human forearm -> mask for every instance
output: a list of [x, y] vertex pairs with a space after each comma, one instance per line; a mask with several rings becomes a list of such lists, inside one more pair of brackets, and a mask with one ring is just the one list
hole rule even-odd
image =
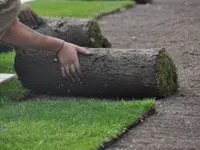
[[5, 34], [1, 40], [7, 43], [24, 48], [30, 48], [50, 51], [57, 52], [57, 57], [60, 63], [61, 71], [62, 76], [66, 78], [70, 79], [74, 81], [80, 81], [81, 71], [78, 57], [77, 52], [90, 55], [91, 53], [85, 49], [76, 45], [64, 41], [53, 37], [43, 35], [35, 31], [24, 25], [17, 20], [10, 26], [10, 27]]
[[6, 33], [1, 40], [7, 43], [17, 46], [25, 48], [30, 48], [46, 50], [52, 51], [56, 51], [59, 49], [62, 44], [63, 40], [41, 34], [35, 31], [16, 20], [10, 27], [7, 31]]

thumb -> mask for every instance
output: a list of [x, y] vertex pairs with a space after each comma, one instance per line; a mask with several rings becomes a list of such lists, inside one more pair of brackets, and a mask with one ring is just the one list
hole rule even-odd
[[89, 55], [93, 54], [85, 48], [77, 46], [76, 48], [77, 52], [88, 55]]

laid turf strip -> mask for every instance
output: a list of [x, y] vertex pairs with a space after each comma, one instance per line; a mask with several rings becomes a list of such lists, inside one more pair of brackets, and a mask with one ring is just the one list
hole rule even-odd
[[15, 72], [14, 69], [13, 65], [14, 63], [15, 52], [13, 50], [12, 52], [4, 53], [0, 53], [0, 73], [13, 73]]
[[133, 102], [109, 102], [101, 100], [85, 100], [85, 99], [77, 101], [59, 101], [59, 99], [53, 100], [44, 100], [40, 99], [40, 100], [22, 102], [20, 103], [11, 103], [0, 108], [0, 144], [2, 149], [9, 150], [15, 147], [16, 150], [38, 149], [64, 149], [89, 150], [96, 149], [102, 145], [106, 141], [108, 141], [125, 131], [127, 126], [135, 122], [154, 105], [154, 101], [150, 100]]

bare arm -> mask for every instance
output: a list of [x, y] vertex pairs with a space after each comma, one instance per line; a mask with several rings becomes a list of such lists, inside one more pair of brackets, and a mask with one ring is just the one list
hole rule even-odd
[[35, 31], [21, 23], [16, 19], [9, 28], [1, 40], [7, 43], [21, 47], [25, 48], [29, 48], [45, 50], [48, 51], [57, 52], [58, 48], [60, 50], [58, 54], [58, 58], [60, 62], [61, 72], [63, 77], [65, 77], [69, 78], [74, 81], [80, 81], [81, 71], [78, 57], [77, 52], [90, 55], [91, 53], [85, 49], [71, 43], [65, 42], [63, 45], [63, 40], [48, 36], [39, 33]]
[[47, 36], [39, 33], [26, 26], [20, 22], [19, 22], [17, 18], [12, 24], [5, 34], [1, 40], [7, 43], [17, 46], [25, 48], [32, 48], [46, 50], [51, 51], [55, 51], [55, 52], [61, 47], [63, 40], [58, 39], [53, 37]]

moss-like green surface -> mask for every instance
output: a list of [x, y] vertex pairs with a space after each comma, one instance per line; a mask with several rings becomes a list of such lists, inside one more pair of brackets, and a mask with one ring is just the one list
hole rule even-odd
[[162, 50], [157, 59], [157, 64], [156, 69], [157, 75], [156, 73], [157, 84], [160, 91], [161, 95], [166, 96], [170, 95], [175, 92], [176, 92], [179, 86], [178, 83], [178, 78], [177, 69], [173, 60], [169, 54], [164, 50]]
[[112, 46], [110, 42], [108, 41], [106, 37], [103, 37], [102, 33], [101, 35], [101, 30], [97, 22], [94, 22], [91, 28], [90, 35], [91, 39], [90, 39], [92, 43], [93, 46], [96, 47], [105, 47], [110, 48]]

